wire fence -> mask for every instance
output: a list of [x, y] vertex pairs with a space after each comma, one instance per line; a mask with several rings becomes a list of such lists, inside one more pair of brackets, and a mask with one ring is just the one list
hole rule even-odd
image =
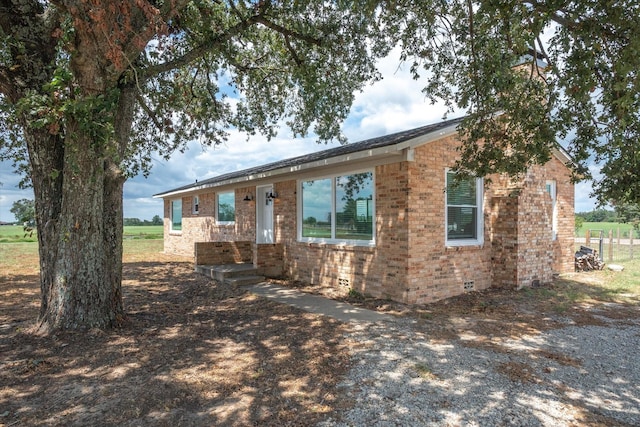
[[622, 233], [618, 230], [587, 230], [585, 237], [575, 237], [576, 250], [579, 250], [580, 246], [586, 246], [597, 251], [599, 258], [606, 263], [627, 261], [640, 258], [640, 239], [634, 238], [633, 233]]

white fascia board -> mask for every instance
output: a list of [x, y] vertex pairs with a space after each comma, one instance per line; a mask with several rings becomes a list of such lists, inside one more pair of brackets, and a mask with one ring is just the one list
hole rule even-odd
[[173, 191], [165, 193], [160, 193], [152, 196], [152, 198], [158, 198], [162, 199], [169, 198], [180, 195], [181, 196], [192, 194], [196, 194], [200, 192], [205, 189], [212, 187], [208, 185], [200, 185], [195, 187], [189, 187], [188, 189], [180, 190]]
[[552, 152], [558, 159], [566, 165], [576, 165], [575, 161], [573, 159], [567, 151], [559, 144], [557, 144], [556, 148], [553, 149]]
[[378, 158], [406, 155], [407, 150], [438, 140], [456, 133], [458, 125], [456, 124], [432, 133], [424, 135], [392, 145], [359, 151], [355, 152], [292, 166], [284, 167], [260, 173], [243, 176], [209, 184], [191, 187], [187, 189], [154, 195], [153, 198], [168, 198], [180, 195], [194, 194], [202, 191], [208, 189], [247, 183], [260, 180], [272, 179], [281, 176], [299, 173], [325, 167], [329, 167], [350, 162]]

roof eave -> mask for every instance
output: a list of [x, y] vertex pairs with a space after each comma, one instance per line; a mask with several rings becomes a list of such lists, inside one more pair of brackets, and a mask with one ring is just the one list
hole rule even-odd
[[246, 183], [258, 180], [278, 177], [283, 175], [299, 173], [324, 167], [334, 166], [350, 162], [403, 155], [406, 148], [414, 148], [427, 143], [455, 134], [457, 131], [458, 124], [456, 123], [445, 128], [398, 143], [376, 148], [363, 150], [319, 160], [302, 163], [298, 165], [283, 167], [259, 173], [245, 175], [238, 177], [212, 183], [199, 185], [195, 184], [186, 188], [179, 189], [153, 195], [154, 198], [165, 198], [199, 192], [203, 190], [230, 185]]

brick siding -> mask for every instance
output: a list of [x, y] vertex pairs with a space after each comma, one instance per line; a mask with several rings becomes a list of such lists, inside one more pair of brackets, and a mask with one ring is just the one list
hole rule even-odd
[[[523, 179], [515, 182], [499, 176], [492, 177], [492, 183], [485, 186], [483, 206], [484, 241], [481, 245], [453, 247], [446, 246], [445, 203], [445, 168], [453, 165], [457, 155], [458, 140], [449, 137], [415, 148], [413, 160], [375, 166], [375, 247], [299, 242], [297, 238], [297, 184], [295, 179], [273, 183], [278, 196], [274, 203], [274, 232], [275, 244], [253, 249], [254, 264], [277, 264], [287, 277], [337, 287], [349, 287], [369, 295], [414, 304], [427, 303], [463, 293], [466, 285], [476, 291], [492, 286], [522, 287], [550, 281], [555, 273], [573, 271], [574, 191], [567, 168], [555, 158], [546, 165], [533, 167]], [[236, 189], [236, 223], [232, 225], [217, 225], [214, 220], [215, 193], [200, 194], [200, 214], [191, 214], [191, 197], [183, 197], [183, 229], [181, 234], [169, 234], [169, 200], [165, 200], [165, 252], [193, 256], [195, 241], [255, 241], [255, 201], [244, 202], [245, 193], [255, 195], [255, 186]], [[557, 187], [558, 232], [556, 240], [552, 240], [552, 204], [545, 187], [546, 180], [555, 180]]]

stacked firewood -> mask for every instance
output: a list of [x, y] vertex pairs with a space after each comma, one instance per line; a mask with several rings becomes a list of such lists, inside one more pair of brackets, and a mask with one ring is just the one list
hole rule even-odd
[[601, 270], [604, 268], [605, 264], [599, 257], [596, 250], [585, 246], [581, 246], [579, 251], [575, 252], [575, 267], [576, 271], [584, 271]]

